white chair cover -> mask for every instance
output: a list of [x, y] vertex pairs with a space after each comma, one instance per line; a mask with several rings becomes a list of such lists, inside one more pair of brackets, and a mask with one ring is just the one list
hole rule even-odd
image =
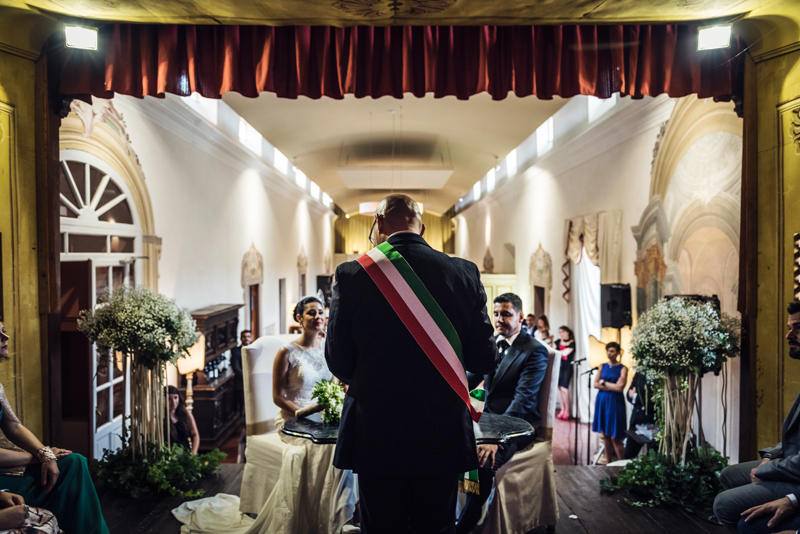
[[502, 467], [496, 472], [494, 495], [485, 519], [483, 532], [495, 534], [524, 534], [541, 525], [556, 525], [558, 518], [558, 511], [554, 469], [552, 455], [552, 436], [561, 359], [560, 353], [542, 343], [549, 351], [548, 366], [539, 394], [539, 409], [542, 419], [539, 439], [527, 448], [518, 452]]
[[275, 430], [274, 419], [277, 414], [277, 408], [273, 401], [272, 388], [274, 358], [281, 347], [296, 338], [296, 334], [283, 336], [263, 336], [242, 350], [247, 440], [245, 453], [246, 461], [242, 483], [240, 506], [240, 512], [258, 514], [277, 482], [280, 474], [284, 444]]

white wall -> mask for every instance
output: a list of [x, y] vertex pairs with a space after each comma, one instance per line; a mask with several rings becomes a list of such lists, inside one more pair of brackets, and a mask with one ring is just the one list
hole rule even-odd
[[[139, 157], [153, 205], [156, 232], [163, 244], [159, 268], [159, 292], [175, 299], [180, 306], [195, 309], [219, 303], [244, 303], [244, 291], [241, 285], [241, 265], [243, 257], [253, 243], [264, 258], [261, 312], [261, 333], [277, 333], [279, 318], [278, 279], [286, 278], [287, 304], [299, 299], [298, 255], [303, 246], [308, 259], [307, 292], [316, 292], [316, 275], [324, 275], [323, 258], [326, 252], [332, 252], [332, 212], [272, 167], [267, 160], [258, 157], [240, 144], [238, 140], [199, 116], [180, 99], [169, 96], [165, 99], [146, 98], [142, 100], [121, 96], [114, 98], [114, 104], [124, 117], [132, 144]], [[224, 124], [232, 110], [226, 106], [219, 106], [220, 124]], [[245, 328], [243, 309], [240, 315], [240, 330]]]
[[530, 308], [529, 260], [540, 242], [553, 259], [553, 287], [550, 294], [549, 320], [553, 331], [563, 324], [569, 324], [568, 305], [563, 297], [561, 266], [565, 258], [565, 222], [574, 217], [606, 210], [619, 209], [623, 210], [622, 229], [622, 282], [637, 287], [634, 272], [636, 243], [629, 228], [637, 224], [648, 202], [653, 148], [660, 125], [669, 117], [675, 102], [665, 97], [632, 101], [623, 98], [618, 108], [590, 126], [586, 117], [585, 98], [572, 101], [555, 115], [556, 126], [560, 118], [567, 122], [583, 113], [582, 123], [575, 126], [561, 138], [557, 136], [552, 149], [516, 178], [501, 181], [495, 190], [457, 216], [456, 254], [481, 265], [488, 244], [495, 258], [502, 257], [506, 242], [515, 246], [514, 268], [518, 276], [518, 290], [526, 306]]

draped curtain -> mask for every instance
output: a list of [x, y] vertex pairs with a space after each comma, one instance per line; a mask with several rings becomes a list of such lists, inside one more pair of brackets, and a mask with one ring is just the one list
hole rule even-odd
[[110, 99], [115, 92], [138, 97], [168, 93], [185, 96], [195, 92], [214, 99], [231, 90], [253, 98], [265, 90], [287, 98], [326, 96], [339, 99], [346, 94], [375, 98], [390, 96], [401, 99], [406, 92], [418, 97], [428, 94], [466, 99], [484, 91], [499, 101], [511, 92], [520, 97], [536, 94], [541, 100], [583, 94], [606, 98], [617, 92], [637, 98], [662, 94], [679, 97], [691, 94], [728, 101], [737, 91], [743, 43], [734, 35], [731, 48], [701, 52], [696, 49], [698, 24], [529, 26], [361, 26], [344, 28], [320, 26], [229, 26], [130, 24], [100, 24], [98, 51], [64, 48], [62, 34], [57, 34], [49, 47], [62, 96], [88, 99], [91, 95]]
[[576, 361], [584, 360], [576, 366], [575, 371], [578, 376], [577, 382], [579, 401], [578, 411], [582, 422], [590, 421], [593, 413], [595, 390], [589, 391], [587, 384], [589, 377], [582, 374], [589, 370], [589, 336], [593, 334], [596, 338], [601, 339], [600, 269], [592, 262], [584, 260], [589, 255], [586, 249], [583, 261], [572, 262], [573, 282], [574, 290], [570, 305], [571, 321], [576, 341]]

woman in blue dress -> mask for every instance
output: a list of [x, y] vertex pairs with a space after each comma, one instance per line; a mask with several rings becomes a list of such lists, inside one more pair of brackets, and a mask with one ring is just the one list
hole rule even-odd
[[[2, 384], [0, 384], [0, 429], [6, 437], [23, 451], [0, 449], [0, 468], [25, 467], [23, 476], [0, 475], [0, 488], [13, 495], [11, 499], [0, 499], [0, 530], [17, 528], [9, 523], [17, 521], [16, 510], [27, 505], [48, 510], [57, 518], [59, 527], [68, 534], [110, 534], [102, 515], [97, 494], [88, 470], [86, 458], [70, 451], [43, 445], [28, 429], [24, 427], [14, 413], [8, 401]], [[8, 360], [8, 337], [0, 321], [0, 362]]]
[[616, 460], [624, 459], [624, 442], [626, 426], [626, 410], [623, 392], [627, 378], [627, 367], [618, 361], [620, 354], [620, 345], [615, 342], [609, 342], [606, 347], [609, 364], [602, 364], [600, 371], [595, 378], [594, 387], [599, 390], [596, 398], [595, 413], [592, 430], [603, 434], [604, 445], [608, 462], [612, 462], [612, 456], [616, 454]]

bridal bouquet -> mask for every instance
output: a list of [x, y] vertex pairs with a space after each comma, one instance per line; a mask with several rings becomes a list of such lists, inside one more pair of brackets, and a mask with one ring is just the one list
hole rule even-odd
[[319, 406], [324, 407], [323, 422], [336, 422], [340, 421], [342, 408], [345, 396], [345, 392], [341, 385], [332, 381], [323, 380], [316, 383], [312, 392], [312, 398], [316, 399]]

